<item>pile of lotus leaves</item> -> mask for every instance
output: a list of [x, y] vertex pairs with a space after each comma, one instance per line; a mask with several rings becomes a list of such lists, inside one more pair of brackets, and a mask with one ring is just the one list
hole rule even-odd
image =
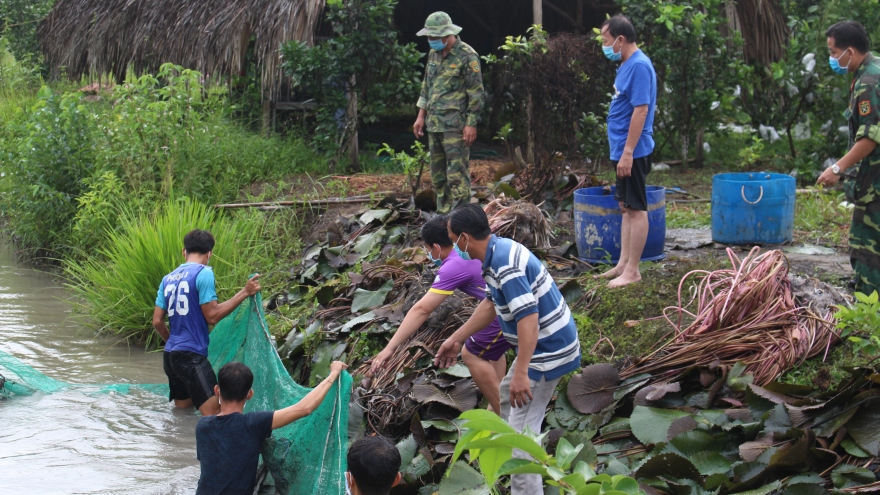
[[[857, 493], [880, 489], [877, 480], [880, 451], [880, 372], [870, 367], [848, 369], [851, 377], [826, 391], [774, 382], [756, 384], [743, 363], [713, 362], [662, 376], [643, 373], [622, 374], [611, 364], [589, 366], [548, 406], [549, 448], [562, 436], [573, 445], [585, 444], [576, 461], [586, 460], [597, 472], [633, 476], [649, 495], [770, 494], [808, 495]], [[357, 382], [350, 406], [350, 437], [379, 433], [396, 440], [403, 457], [404, 493], [487, 494], [479, 473], [459, 462], [448, 477], [443, 477], [461, 430], [460, 413], [480, 405], [480, 396], [464, 364], [441, 370], [432, 367], [432, 356], [442, 341], [471, 315], [476, 301], [465, 297], [449, 296], [382, 372], [368, 377], [369, 359], [384, 346], [411, 307], [425, 294], [435, 276], [417, 239], [420, 227], [431, 215], [393, 198], [385, 198], [374, 208], [336, 220], [324, 242], [307, 248], [300, 264], [292, 270], [290, 289], [270, 299], [269, 308], [297, 308], [293, 330], [280, 341], [278, 350], [297, 382], [314, 384], [328, 374], [331, 361], [341, 359], [350, 363]], [[583, 288], [572, 280], [561, 286], [564, 293], [583, 299]]]
[[[588, 384], [572, 383], [567, 395], [559, 394], [547, 421], [572, 443], [587, 443], [580, 455], [596, 468], [601, 466], [605, 473], [633, 475], [649, 494], [699, 495], [704, 493], [761, 495], [773, 492], [789, 494], [861, 493], [880, 490], [877, 476], [880, 466], [880, 373], [874, 367], [848, 368], [850, 377], [826, 392], [809, 387], [772, 382], [762, 386], [755, 385], [741, 363], [729, 368], [722, 366], [695, 367], [675, 382], [648, 385], [651, 375], [634, 376], [620, 382], [612, 365], [595, 365], [584, 369]], [[595, 402], [609, 405], [593, 412]], [[585, 414], [577, 409], [593, 411]]]

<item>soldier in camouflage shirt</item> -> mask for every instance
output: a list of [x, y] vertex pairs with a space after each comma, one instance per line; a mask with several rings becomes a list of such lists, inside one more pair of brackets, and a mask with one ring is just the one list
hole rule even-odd
[[869, 52], [869, 39], [865, 29], [859, 22], [845, 21], [834, 25], [825, 33], [830, 54], [829, 63], [833, 71], [839, 74], [853, 73], [849, 107], [843, 114], [848, 120], [851, 144], [851, 150], [836, 163], [823, 172], [816, 183], [823, 185], [833, 185], [844, 175], [844, 188], [848, 200], [855, 205], [850, 230], [849, 242], [851, 251], [851, 263], [855, 273], [855, 290], [867, 294], [880, 290], [880, 145], [880, 59]]
[[462, 29], [454, 24], [445, 12], [435, 12], [428, 17], [424, 28], [416, 35], [427, 36], [431, 47], [421, 92], [417, 105], [420, 110], [414, 126], [414, 133], [418, 139], [428, 132], [431, 161], [431, 174], [437, 200], [437, 211], [447, 213], [458, 205], [469, 201], [471, 186], [468, 165], [470, 147], [476, 138], [477, 119], [483, 106], [483, 88], [479, 57], [475, 50], [456, 36]]

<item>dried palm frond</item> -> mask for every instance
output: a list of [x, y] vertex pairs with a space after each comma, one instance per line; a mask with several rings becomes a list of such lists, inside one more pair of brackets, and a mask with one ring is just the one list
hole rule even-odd
[[550, 247], [550, 240], [552, 236], [548, 222], [544, 212], [535, 204], [525, 201], [512, 199], [502, 195], [485, 206], [484, 210], [489, 219], [491, 232], [500, 237], [510, 238], [531, 249], [546, 249]]
[[788, 18], [783, 8], [777, 0], [737, 0], [727, 3], [723, 12], [728, 19], [728, 30], [741, 33], [743, 42], [742, 51], [745, 59], [750, 62], [756, 62], [769, 67], [771, 63], [781, 60], [784, 54], [789, 35]]
[[326, 0], [262, 0], [165, 2], [158, 0], [59, 0], [37, 31], [41, 46], [54, 77], [59, 75], [62, 67], [71, 78], [113, 73], [118, 79], [123, 78], [130, 67], [138, 74], [156, 72], [162, 63], [171, 62], [221, 80], [242, 74], [251, 61], [246, 60], [249, 46], [253, 42], [254, 61], [260, 69], [263, 97], [274, 100], [282, 78], [279, 48], [283, 42], [294, 40], [312, 43]]
[[[416, 334], [398, 348], [391, 359], [374, 375], [366, 380], [359, 401], [360, 406], [364, 409], [366, 419], [373, 431], [384, 434], [392, 432], [394, 426], [409, 423], [411, 417], [422, 404], [411, 398], [409, 393], [413, 380], [397, 380], [401, 373], [419, 372], [422, 377], [431, 365], [430, 360], [424, 368], [419, 366], [419, 362], [432, 358], [441, 344], [470, 317], [477, 303], [473, 298], [459, 298], [456, 294], [446, 299]], [[371, 359], [354, 371], [354, 375], [370, 375]]]

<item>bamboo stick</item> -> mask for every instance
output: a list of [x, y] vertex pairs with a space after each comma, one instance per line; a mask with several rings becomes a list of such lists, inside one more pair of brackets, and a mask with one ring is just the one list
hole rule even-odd
[[253, 207], [260, 208], [267, 208], [309, 206], [314, 206], [338, 204], [351, 204], [364, 203], [372, 201], [378, 196], [383, 196], [392, 193], [389, 191], [384, 191], [369, 195], [357, 196], [346, 198], [332, 198], [308, 200], [296, 200], [268, 202], [241, 203], [219, 204], [214, 205], [215, 208], [231, 209], [240, 208], [249, 208]]

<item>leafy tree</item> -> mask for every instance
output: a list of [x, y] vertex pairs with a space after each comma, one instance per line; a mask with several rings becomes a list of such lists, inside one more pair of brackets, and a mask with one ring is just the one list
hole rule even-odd
[[812, 183], [822, 168], [824, 158], [840, 156], [847, 151], [848, 141], [846, 135], [837, 130], [847, 124], [842, 114], [848, 103], [850, 78], [836, 75], [829, 69], [825, 32], [834, 23], [844, 20], [858, 20], [866, 26], [872, 39], [880, 40], [880, 7], [877, 0], [853, 3], [843, 0], [783, 0], [782, 5], [788, 16], [789, 37], [782, 59], [766, 67], [755, 64], [749, 76], [743, 80], [742, 108], [754, 126], [763, 125], [775, 127], [788, 141], [790, 156], [783, 158], [786, 163], [791, 162], [805, 182]]
[[36, 29], [40, 21], [47, 15], [55, 0], [0, 0], [0, 35], [6, 38], [10, 43], [10, 48], [15, 57], [21, 59], [38, 56], [38, 44], [36, 36]]
[[2, 183], [2, 208], [4, 213], [15, 218], [12, 231], [22, 248], [35, 250], [36, 256], [55, 255], [65, 246], [68, 229], [76, 211], [76, 201], [85, 188], [83, 180], [91, 174], [95, 163], [94, 141], [95, 133], [88, 112], [83, 106], [80, 94], [55, 95], [47, 86], [39, 91], [37, 100], [31, 109], [17, 151], [4, 169], [8, 175]]
[[722, 13], [726, 0], [685, 0], [673, 2], [658, 2], [639, 0], [618, 0], [624, 13], [633, 22], [643, 50], [651, 58], [658, 76], [658, 110], [655, 117], [655, 133], [663, 139], [658, 141], [656, 150], [660, 152], [669, 142], [677, 144], [683, 163], [687, 163], [691, 143], [703, 132], [713, 130], [720, 121], [720, 113], [731, 110], [734, 97], [734, 88], [744, 77], [748, 70], [738, 55], [739, 37], [725, 38], [720, 29], [728, 23]]
[[391, 19], [398, 0], [328, 0], [326, 18], [333, 29], [333, 37], [314, 46], [296, 40], [282, 46], [284, 69], [293, 79], [294, 84], [317, 101], [317, 123], [314, 139], [319, 148], [333, 155], [333, 162], [338, 161], [356, 135], [361, 124], [376, 122], [380, 115], [407, 103], [414, 105], [421, 84], [419, 60], [421, 56], [413, 44], [401, 45]]

